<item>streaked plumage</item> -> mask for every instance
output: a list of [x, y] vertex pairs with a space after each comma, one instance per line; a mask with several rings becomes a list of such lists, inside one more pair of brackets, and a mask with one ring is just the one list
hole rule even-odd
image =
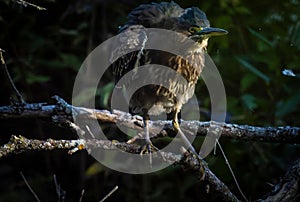
[[[120, 49], [114, 51], [120, 52], [123, 48], [132, 50], [141, 45], [147, 40], [147, 36], [143, 30], [145, 28], [161, 28], [175, 31], [186, 36], [195, 41], [195, 45], [189, 48], [184, 54], [188, 60], [184, 60], [182, 57], [166, 52], [155, 50], [147, 50], [143, 49], [124, 55], [113, 64], [116, 83], [129, 71], [134, 70], [140, 66], [148, 64], [158, 64], [172, 68], [174, 70], [186, 79], [187, 83], [183, 83], [175, 79], [169, 81], [168, 90], [160, 85], [148, 85], [141, 88], [134, 93], [130, 100], [129, 105], [131, 112], [135, 114], [139, 114], [143, 116], [144, 120], [148, 120], [150, 115], [157, 115], [164, 112], [172, 114], [173, 122], [176, 129], [180, 130], [178, 123], [177, 116], [182, 106], [193, 96], [196, 83], [204, 66], [204, 53], [206, 50], [208, 39], [211, 35], [217, 35], [226, 34], [226, 31], [216, 28], [211, 28], [205, 13], [198, 8], [194, 7], [184, 9], [174, 2], [164, 2], [160, 3], [143, 4], [131, 11], [128, 16], [129, 20], [124, 26], [120, 28], [120, 32], [125, 33], [128, 37], [120, 38]], [[168, 78], [163, 72], [158, 72], [156, 68], [148, 67], [149, 77], [157, 80]], [[146, 142], [151, 143], [146, 129]], [[193, 61], [194, 65], [189, 64], [189, 60]], [[147, 122], [144, 126], [147, 127]]]

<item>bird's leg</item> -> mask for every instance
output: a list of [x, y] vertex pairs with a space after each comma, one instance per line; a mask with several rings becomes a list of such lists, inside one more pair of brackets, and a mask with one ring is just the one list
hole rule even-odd
[[196, 151], [190, 142], [184, 134], [180, 128], [179, 122], [178, 120], [178, 116], [179, 110], [176, 110], [175, 114], [174, 114], [172, 122], [173, 126], [179, 135], [183, 142], [185, 147], [190, 150], [193, 154], [194, 155], [196, 156], [199, 161], [202, 160], [202, 159]]
[[203, 180], [205, 177], [205, 172], [204, 168], [203, 163], [206, 163], [205, 162], [199, 155], [194, 148], [190, 142], [184, 134], [180, 128], [179, 122], [178, 119], [178, 113], [177, 109], [174, 115], [172, 123], [173, 123], [173, 126], [178, 133], [180, 137], [184, 143], [185, 144], [184, 146], [191, 151], [193, 155], [197, 158], [198, 161], [200, 166], [200, 170], [199, 170], [202, 176], [201, 179]]
[[144, 131], [145, 141], [146, 142], [145, 149], [144, 147], [141, 151], [141, 155], [142, 154], [147, 152], [149, 155], [150, 166], [151, 164], [152, 166], [152, 150], [157, 151], [159, 151], [159, 149], [155, 147], [152, 143], [150, 139], [149, 130], [149, 120], [150, 120], [148, 112], [145, 111], [143, 114]]
[[150, 119], [148, 114], [145, 114], [143, 117], [144, 128], [144, 132], [145, 140], [147, 145], [147, 149], [149, 153], [151, 153], [150, 150], [151, 149], [150, 146], [152, 143], [150, 139], [149, 130], [149, 121]]
[[185, 147], [186, 147], [186, 148], [191, 150], [193, 154], [197, 154], [197, 153], [189, 141], [184, 134], [180, 128], [178, 116], [179, 112], [179, 110], [176, 110], [173, 115], [173, 118], [172, 123], [174, 128], [179, 135], [183, 142]]

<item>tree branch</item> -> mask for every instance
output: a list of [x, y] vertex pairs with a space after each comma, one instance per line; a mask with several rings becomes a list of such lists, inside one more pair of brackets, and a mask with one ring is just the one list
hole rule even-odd
[[[88, 109], [88, 108], [72, 106], [57, 96], [52, 97], [58, 102], [52, 105], [45, 103], [35, 103], [19, 105], [1, 106], [0, 109], [0, 120], [3, 119], [7, 120], [12, 119], [35, 118], [41, 118], [39, 119], [49, 118], [54, 122], [60, 124], [64, 124], [68, 121], [73, 121], [73, 115], [75, 118], [92, 119], [96, 119], [102, 122], [116, 123], [129, 128], [142, 131], [142, 124], [143, 126], [142, 118], [138, 116], [132, 116], [131, 114], [116, 110], [110, 111], [106, 110]], [[260, 127], [244, 125], [211, 122], [187, 121], [182, 120], [180, 125], [181, 129], [187, 131], [187, 135], [191, 133], [188, 131], [197, 131], [197, 136], [206, 136], [208, 130], [211, 125], [212, 124], [220, 126], [222, 131], [221, 133], [222, 137], [232, 139], [243, 141], [255, 141], [279, 143], [291, 143], [293, 144], [300, 143], [300, 127], [283, 126], [281, 127]], [[150, 121], [150, 132], [158, 136], [164, 136], [168, 135], [166, 131], [168, 129], [173, 129], [171, 121]], [[167, 129], [162, 131], [161, 128]]]
[[267, 194], [261, 199], [260, 199], [256, 201], [263, 202], [271, 202], [292, 201], [299, 201], [300, 195], [299, 196], [300, 186], [300, 160], [297, 160], [290, 168], [286, 173], [284, 177], [282, 178], [278, 184], [274, 186], [274, 190]]
[[36, 8], [38, 10], [46, 10], [46, 8], [42, 7], [32, 3], [22, 0], [12, 0], [15, 2], [25, 7], [30, 6]]
[[[14, 103], [13, 105], [0, 107], [0, 120], [32, 118], [49, 119], [56, 124], [70, 127], [83, 135], [85, 132], [73, 122], [73, 117], [76, 119], [96, 119], [100, 121], [117, 124], [141, 131], [143, 124], [142, 118], [138, 116], [132, 116], [131, 114], [116, 110], [111, 111], [103, 110], [99, 110], [73, 106], [69, 104], [59, 97], [55, 96], [56, 104], [38, 103], [24, 103], [20, 104]], [[245, 141], [262, 141], [267, 142], [300, 143], [300, 128], [287, 126], [283, 127], [257, 127], [244, 125], [230, 124], [211, 122], [187, 121], [181, 120], [181, 129], [187, 131], [186, 135], [191, 131], [197, 131], [197, 136], [205, 136], [211, 125], [217, 126], [221, 127], [222, 131], [221, 135], [227, 138]], [[130, 153], [138, 154], [142, 151], [138, 145], [121, 142], [95, 139], [63, 140], [55, 140], [51, 139], [45, 140], [40, 140], [28, 139], [22, 136], [12, 136], [10, 142], [0, 147], [0, 158], [13, 153], [15, 154], [31, 150], [40, 150], [69, 149], [68, 153], [71, 154], [77, 151], [85, 149], [89, 150], [94, 148], [106, 150], [114, 150], [118, 149]], [[183, 165], [200, 173], [205, 173], [202, 182], [210, 186], [209, 190], [212, 192], [220, 193], [225, 201], [239, 201], [235, 195], [229, 190], [227, 186], [214, 175], [209, 169], [204, 161], [200, 162], [191, 155], [178, 155], [171, 153], [161, 152], [166, 162], [175, 162], [180, 165]], [[157, 135], [156, 137], [168, 135], [166, 131], [173, 128], [171, 121], [150, 121], [150, 132]]]
[[[45, 150], [64, 149], [69, 150], [68, 153], [72, 154], [80, 150], [86, 149], [87, 150], [95, 149], [112, 150], [119, 150], [130, 153], [135, 154], [140, 154], [141, 150], [141, 147], [137, 145], [119, 142], [115, 141], [92, 139], [64, 140], [58, 140], [50, 139], [44, 140], [28, 139], [22, 136], [12, 136], [10, 140], [6, 145], [0, 146], [0, 158], [1, 158], [10, 154], [18, 154], [30, 150]], [[167, 162], [171, 163], [175, 162], [176, 164], [185, 166], [186, 168], [191, 169], [201, 174], [204, 173], [202, 180], [202, 183], [209, 185], [211, 191], [219, 194], [223, 197], [224, 201], [231, 201], [235, 202], [239, 201], [237, 198], [222, 181], [218, 179], [208, 167], [206, 162], [202, 161], [201, 164], [198, 159], [193, 156], [189, 154], [181, 155], [177, 155], [173, 153], [165, 152], [161, 151], [160, 154]], [[154, 157], [156, 156], [158, 157], [157, 153], [154, 153]]]

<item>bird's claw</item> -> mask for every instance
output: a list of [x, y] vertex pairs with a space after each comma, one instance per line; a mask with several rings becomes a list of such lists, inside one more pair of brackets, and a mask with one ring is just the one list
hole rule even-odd
[[182, 154], [183, 153], [185, 161], [189, 163], [190, 165], [192, 162], [192, 165], [198, 167], [199, 169], [200, 176], [200, 180], [203, 181], [205, 179], [206, 175], [206, 169], [208, 165], [206, 161], [204, 161], [196, 152], [195, 154], [195, 150], [186, 150], [186, 149], [182, 147], [181, 150]]
[[165, 161], [165, 159], [163, 155], [159, 149], [155, 146], [153, 145], [151, 141], [150, 142], [146, 142], [146, 144], [141, 147], [140, 155], [149, 154], [149, 161], [151, 166], [152, 164], [152, 154], [157, 152]]
[[151, 143], [147, 143], [141, 147], [141, 150], [140, 155], [147, 154], [148, 154], [159, 151], [160, 150], [156, 147], [150, 142]]

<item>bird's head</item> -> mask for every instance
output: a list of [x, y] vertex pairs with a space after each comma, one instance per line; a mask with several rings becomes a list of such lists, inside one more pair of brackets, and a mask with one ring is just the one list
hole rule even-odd
[[205, 13], [198, 8], [196, 7], [192, 7], [184, 10], [184, 13], [178, 17], [178, 20], [181, 27], [181, 30], [192, 39], [200, 43], [201, 42], [206, 39], [207, 39], [212, 36], [219, 36], [224, 35], [228, 33], [226, 30], [218, 28], [210, 27], [210, 24], [207, 18]]
[[190, 38], [199, 43], [207, 43], [207, 39], [212, 36], [224, 35], [228, 33], [227, 31], [223, 29], [210, 27], [210, 24], [207, 18], [205, 13], [198, 8], [197, 7], [193, 7], [185, 9], [181, 8], [179, 5], [172, 1], [173, 2], [163, 2], [159, 3], [143, 4], [138, 7], [129, 13], [129, 20], [126, 25], [122, 27], [120, 31], [127, 29], [130, 25], [141, 25], [147, 28], [160, 28], [172, 30], [182, 33], [186, 35]]

